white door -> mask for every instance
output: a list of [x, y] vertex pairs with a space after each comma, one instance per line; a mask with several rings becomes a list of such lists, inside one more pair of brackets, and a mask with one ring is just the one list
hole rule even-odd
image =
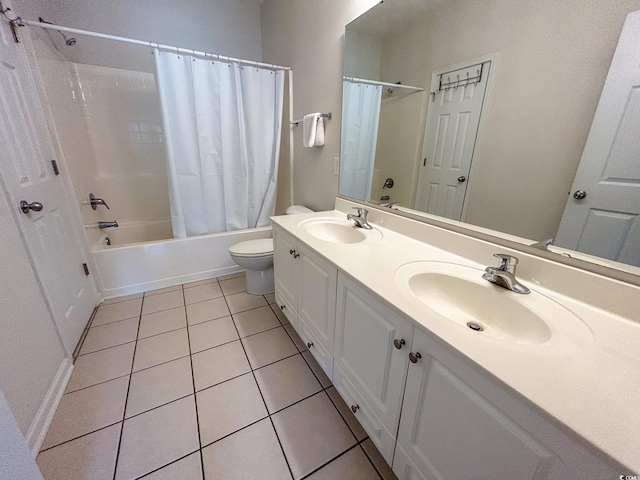
[[[461, 220], [464, 202], [480, 118], [490, 70], [491, 62], [487, 61], [482, 63], [443, 73], [436, 73], [437, 85], [431, 90], [436, 92], [429, 104], [429, 111], [424, 138], [423, 159], [420, 169], [415, 209], [456, 220]], [[476, 82], [468, 80], [480, 75], [480, 81]]]
[[603, 90], [557, 235], [556, 245], [633, 265], [640, 266], [640, 172], [640, 12], [633, 12], [627, 17]]
[[[2, 21], [0, 25], [0, 144], [2, 155], [2, 167], [0, 171], [0, 182], [9, 202], [14, 208], [14, 215], [21, 229], [22, 236], [33, 261], [59, 333], [68, 354], [72, 353], [90, 317], [96, 302], [95, 294], [83, 269], [84, 253], [79, 236], [73, 223], [74, 217], [65, 193], [63, 179], [54, 174], [51, 162], [55, 157], [53, 145], [46, 126], [45, 119], [23, 46], [14, 43], [11, 33], [6, 22]], [[25, 214], [18, 206], [23, 200], [30, 204], [37, 202], [42, 205], [42, 210], [36, 205]]]

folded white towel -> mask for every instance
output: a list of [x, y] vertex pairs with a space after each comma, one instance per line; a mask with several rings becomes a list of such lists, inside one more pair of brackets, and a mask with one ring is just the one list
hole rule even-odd
[[303, 119], [303, 141], [304, 147], [310, 148], [316, 146], [324, 146], [324, 123], [320, 112], [310, 114], [305, 115]]

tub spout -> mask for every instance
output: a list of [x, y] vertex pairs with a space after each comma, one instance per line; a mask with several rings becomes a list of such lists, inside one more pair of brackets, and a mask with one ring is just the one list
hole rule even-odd
[[101, 229], [110, 228], [114, 228], [118, 227], [118, 225], [117, 221], [113, 220], [115, 221], [105, 222], [98, 222], [98, 227]]

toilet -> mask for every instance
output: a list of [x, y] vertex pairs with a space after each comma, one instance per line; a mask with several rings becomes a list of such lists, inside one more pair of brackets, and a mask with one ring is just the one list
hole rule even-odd
[[[261, 239], [245, 241], [232, 245], [229, 249], [229, 254], [235, 263], [246, 270], [246, 290], [249, 294], [260, 295], [274, 293], [273, 252], [273, 238]], [[294, 205], [286, 208], [286, 214], [290, 215], [306, 213], [312, 213], [313, 211], [301, 205]]]

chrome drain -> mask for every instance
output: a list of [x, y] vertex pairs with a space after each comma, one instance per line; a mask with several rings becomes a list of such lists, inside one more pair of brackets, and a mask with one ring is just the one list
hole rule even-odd
[[475, 331], [483, 331], [484, 329], [484, 327], [479, 323], [471, 321], [469, 321], [468, 323], [467, 321], [467, 326], [471, 329]]

